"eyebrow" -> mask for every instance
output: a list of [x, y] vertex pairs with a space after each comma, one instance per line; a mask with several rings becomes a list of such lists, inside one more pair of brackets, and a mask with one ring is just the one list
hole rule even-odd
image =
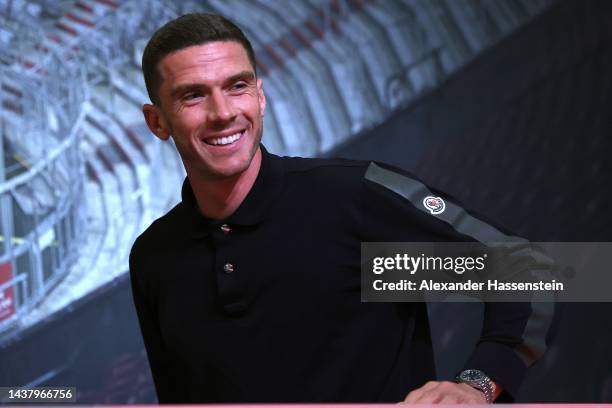
[[239, 73], [229, 77], [223, 82], [226, 84], [235, 82], [239, 80], [243, 80], [249, 82], [249, 81], [253, 81], [255, 78], [254, 72], [250, 71], [243, 71]]
[[[227, 78], [223, 82], [224, 86], [237, 81], [243, 80], [247, 82], [252, 82], [255, 78], [255, 74], [251, 71], [243, 71]], [[208, 89], [208, 86], [200, 83], [189, 83], [176, 86], [175, 88], [171, 90], [171, 95], [174, 96], [178, 95], [190, 90], [201, 89]]]

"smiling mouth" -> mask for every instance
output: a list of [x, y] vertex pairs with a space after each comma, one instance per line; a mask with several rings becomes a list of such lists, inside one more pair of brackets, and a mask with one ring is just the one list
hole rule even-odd
[[210, 145], [221, 146], [231, 144], [239, 140], [244, 135], [244, 131], [242, 131], [226, 137], [224, 137], [205, 140], [204, 141], [205, 143]]

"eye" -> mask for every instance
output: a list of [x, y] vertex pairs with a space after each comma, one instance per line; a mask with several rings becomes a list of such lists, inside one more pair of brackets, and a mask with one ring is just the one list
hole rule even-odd
[[247, 87], [247, 84], [244, 82], [236, 82], [230, 89], [233, 91], [239, 91]]
[[198, 98], [202, 96], [202, 94], [198, 92], [187, 92], [183, 97], [184, 100], [190, 100]]

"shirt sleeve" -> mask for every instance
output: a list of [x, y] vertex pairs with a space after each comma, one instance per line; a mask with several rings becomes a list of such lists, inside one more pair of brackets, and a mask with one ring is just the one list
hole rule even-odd
[[170, 363], [165, 349], [157, 320], [150, 299], [150, 293], [143, 275], [145, 271], [140, 268], [138, 264], [138, 258], [133, 247], [129, 260], [130, 276], [133, 298], [148, 359], [159, 403], [165, 403], [172, 401], [173, 391], [172, 379], [168, 375], [172, 372], [168, 368]]
[[[521, 239], [508, 233], [466, 210], [459, 203], [441, 192], [433, 190], [413, 176], [403, 171], [382, 164], [370, 163], [364, 174], [360, 224], [363, 232], [362, 241], [379, 242], [451, 242], [455, 241], [510, 242]], [[540, 358], [546, 350], [546, 339], [552, 323], [554, 303], [549, 302], [519, 303], [484, 303], [483, 329], [476, 346], [464, 367], [483, 371], [504, 389], [501, 399], [508, 401], [515, 399], [528, 367]], [[434, 213], [425, 206], [424, 201], [426, 197], [441, 198], [445, 206], [443, 211]]]

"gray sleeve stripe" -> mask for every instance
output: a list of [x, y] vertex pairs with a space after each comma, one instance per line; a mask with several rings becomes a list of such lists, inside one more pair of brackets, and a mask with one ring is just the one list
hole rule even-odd
[[[468, 214], [464, 209], [453, 203], [449, 202], [445, 202], [446, 209], [443, 213], [432, 216], [443, 220], [458, 232], [471, 237], [481, 242], [498, 242], [527, 243], [525, 239], [514, 236], [507, 235], [490, 225]], [[428, 210], [423, 205], [423, 198], [434, 195], [424, 184], [419, 181], [383, 168], [371, 162], [365, 174], [366, 179], [384, 187], [407, 199], [416, 208], [428, 214]]]
[[[530, 366], [544, 354], [547, 348], [546, 343], [546, 335], [550, 328], [554, 311], [554, 304], [552, 301], [543, 299], [535, 299], [531, 304], [532, 312], [525, 326], [522, 337], [524, 342], [518, 346], [516, 351], [526, 366]], [[546, 294], [542, 296], [550, 297], [552, 295]]]
[[402, 175], [385, 169], [379, 166], [374, 163], [370, 163], [365, 174], [365, 178], [386, 188], [395, 192], [413, 203], [419, 202], [422, 198], [430, 193], [425, 185]]
[[[504, 242], [511, 246], [515, 244], [524, 244], [529, 242], [522, 238], [505, 234], [494, 227], [472, 216], [459, 206], [450, 202], [445, 202], [445, 210], [441, 214], [433, 215], [423, 206], [423, 198], [434, 195], [424, 184], [419, 181], [383, 168], [371, 162], [365, 174], [366, 179], [383, 187], [405, 198], [416, 208], [447, 223], [458, 232], [471, 237], [483, 243], [499, 243]], [[554, 303], [544, 303], [546, 299], [540, 298], [531, 303], [532, 312], [526, 324], [522, 335], [523, 343], [515, 349], [520, 358], [526, 365], [530, 365], [546, 351], [545, 336], [550, 326], [554, 309]], [[545, 294], [539, 296], [551, 296]]]

